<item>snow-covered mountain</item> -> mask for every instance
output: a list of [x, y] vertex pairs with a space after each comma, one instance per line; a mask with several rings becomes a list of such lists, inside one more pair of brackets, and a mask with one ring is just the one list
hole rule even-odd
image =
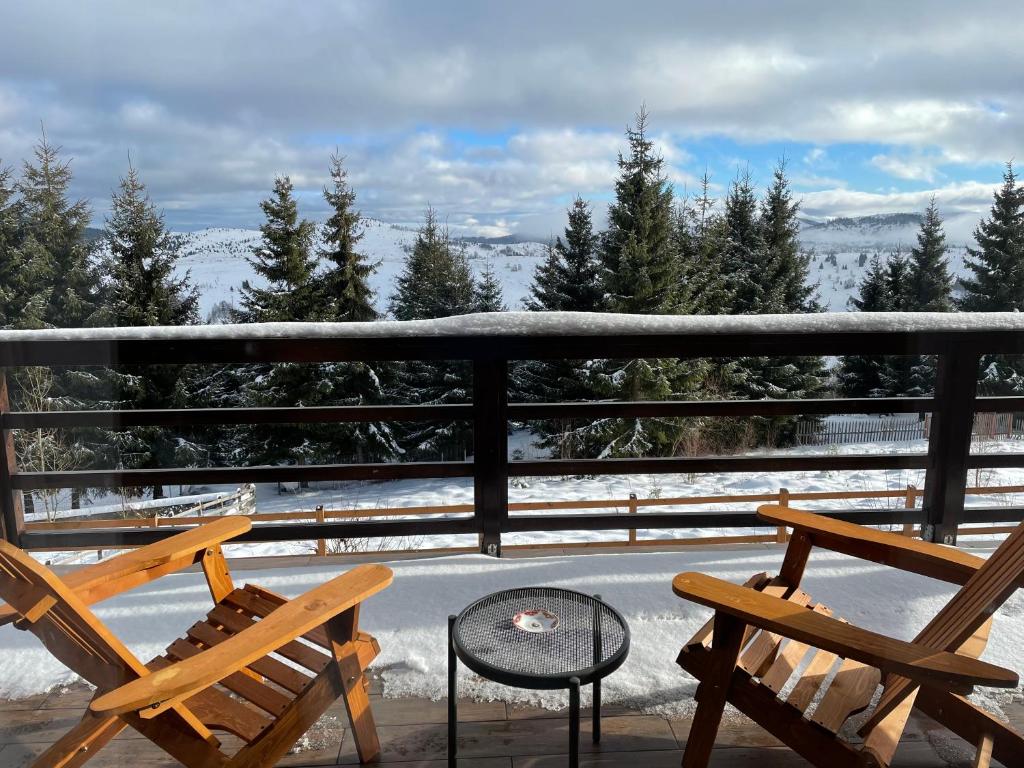
[[[896, 213], [817, 221], [801, 219], [801, 242], [812, 253], [811, 280], [818, 283], [822, 302], [830, 311], [846, 311], [848, 298], [854, 294], [871, 257], [875, 252], [885, 255], [899, 247], [906, 252], [915, 241], [921, 215], [912, 213]], [[192, 279], [200, 291], [200, 313], [204, 320], [219, 302], [237, 303], [242, 282], [255, 279], [246, 259], [261, 237], [257, 230], [221, 228], [177, 234], [181, 247], [180, 271], [190, 270]], [[511, 309], [520, 309], [532, 281], [534, 270], [546, 255], [546, 243], [504, 238], [498, 241], [491, 239], [465, 239], [461, 241], [474, 272], [478, 275], [489, 263], [502, 282], [506, 304]], [[385, 310], [404, 261], [416, 237], [415, 231], [374, 220], [366, 220], [361, 250], [380, 264], [371, 284], [376, 291], [378, 309]], [[951, 244], [949, 252], [951, 270], [957, 275], [963, 273], [964, 246]]]

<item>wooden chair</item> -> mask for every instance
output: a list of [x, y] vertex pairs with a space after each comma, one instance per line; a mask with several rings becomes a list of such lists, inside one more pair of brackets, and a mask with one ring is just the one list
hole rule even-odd
[[[730, 703], [814, 765], [838, 768], [890, 765], [912, 708], [916, 707], [977, 747], [976, 767], [987, 767], [992, 757], [1013, 768], [1024, 766], [1024, 737], [964, 697], [976, 685], [1014, 688], [1019, 682], [1017, 673], [977, 660], [985, 646], [995, 610], [1024, 582], [1024, 524], [986, 560], [958, 550], [782, 507], [764, 505], [757, 514], [768, 523], [794, 529], [779, 575], [773, 578], [761, 573], [740, 587], [696, 572], [675, 576], [672, 587], [679, 596], [715, 609], [715, 616], [682, 648], [677, 662], [700, 681], [696, 695], [698, 705], [683, 760], [685, 768], [704, 768], [709, 760], [726, 702]], [[963, 586], [911, 643], [897, 640], [847, 624], [799, 588], [806, 562], [813, 545]], [[839, 732], [848, 718], [870, 707], [880, 683], [885, 688], [859, 733], [863, 741]], [[857, 590], [854, 576], [845, 588]]]
[[[380, 753], [363, 671], [380, 650], [374, 638], [357, 629], [360, 603], [392, 582], [392, 571], [380, 565], [361, 565], [291, 601], [257, 586], [234, 587], [220, 544], [250, 529], [250, 521], [243, 517], [225, 517], [159, 542], [74, 572], [63, 579], [14, 546], [0, 540], [0, 599], [0, 621], [34, 633], [55, 657], [98, 689], [81, 721], [37, 759], [35, 766], [79, 767], [123, 729], [130, 725], [189, 768], [274, 765], [339, 696], [344, 698], [360, 760], [367, 763]], [[90, 610], [90, 605], [195, 563], [202, 565], [214, 603], [213, 609], [157, 658], [144, 665]], [[224, 731], [239, 738], [243, 745], [229, 757], [212, 731]]]

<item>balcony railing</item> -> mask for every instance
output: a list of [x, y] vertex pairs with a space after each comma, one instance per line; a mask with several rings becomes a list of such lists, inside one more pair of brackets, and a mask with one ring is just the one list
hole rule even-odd
[[[1024, 355], [1024, 316], [1017, 314], [844, 314], [789, 316], [687, 317], [505, 313], [428, 322], [357, 324], [300, 324], [0, 332], [0, 366], [51, 367], [446, 359], [472, 362], [472, 402], [458, 405], [119, 410], [10, 412], [5, 383], [0, 391], [0, 418], [5, 456], [0, 465], [0, 518], [5, 538], [26, 548], [47, 549], [140, 545], [176, 533], [175, 527], [111, 529], [27, 530], [20, 492], [38, 489], [132, 487], [175, 484], [474, 478], [473, 512], [440, 519], [269, 523], [255, 526], [242, 540], [251, 542], [478, 533], [483, 552], [500, 555], [502, 534], [536, 531], [690, 528], [754, 527], [759, 524], [751, 511], [646, 513], [627, 521], [622, 514], [509, 514], [509, 477], [654, 473], [776, 473], [798, 471], [925, 469], [923, 509], [830, 511], [821, 513], [866, 524], [920, 525], [927, 539], [953, 544], [960, 523], [1016, 522], [1024, 518], [1024, 509], [1014, 507], [964, 508], [967, 470], [982, 467], [1024, 467], [1024, 454], [971, 454], [971, 432], [975, 412], [1024, 412], [1024, 397], [978, 397], [977, 378], [982, 355]], [[460, 420], [473, 423], [473, 457], [465, 461], [34, 472], [18, 470], [13, 449], [12, 429], [153, 426], [185, 428], [212, 424], [331, 423]], [[508, 403], [510, 361], [561, 358], [735, 358], [751, 356], [937, 355], [937, 388], [933, 397], [811, 400]], [[927, 453], [806, 456], [779, 455], [508, 461], [508, 424], [538, 419], [827, 415], [856, 414], [932, 413]]]

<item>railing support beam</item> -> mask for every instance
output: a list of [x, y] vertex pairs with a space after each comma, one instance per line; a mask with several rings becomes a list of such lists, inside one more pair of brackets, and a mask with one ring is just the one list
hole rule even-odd
[[965, 345], [951, 345], [947, 353], [939, 355], [936, 380], [936, 409], [932, 417], [927, 459], [923, 503], [926, 518], [921, 538], [938, 543], [955, 544], [959, 525], [963, 518], [965, 493], [972, 432], [980, 355]]
[[481, 552], [495, 556], [501, 556], [501, 538], [508, 516], [507, 361], [485, 359], [473, 362], [474, 448], [474, 496], [475, 514], [479, 528]]
[[[20, 539], [24, 526], [24, 519], [21, 492], [13, 488], [11, 477], [17, 473], [17, 463], [12, 430], [4, 428], [0, 430], [0, 449], [3, 454], [0, 458], [0, 533], [3, 539], [20, 546]], [[0, 417], [10, 411], [10, 406], [6, 372], [0, 367]]]

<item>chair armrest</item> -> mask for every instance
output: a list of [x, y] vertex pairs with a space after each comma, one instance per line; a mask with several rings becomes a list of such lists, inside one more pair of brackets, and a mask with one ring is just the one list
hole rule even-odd
[[[188, 567], [194, 563], [196, 554], [250, 530], [251, 522], [247, 517], [235, 515], [218, 518], [211, 522], [96, 564], [75, 570], [60, 578], [86, 605], [90, 605], [167, 574]], [[16, 620], [19, 614], [9, 605], [0, 602], [0, 626]]]
[[952, 547], [947, 547], [811, 513], [776, 505], [764, 505], [757, 509], [758, 518], [774, 525], [791, 527], [808, 535], [814, 545], [870, 561], [953, 583], [964, 585], [985, 560]]
[[307, 633], [387, 587], [393, 580], [393, 572], [383, 565], [361, 565], [335, 578], [278, 607], [261, 621], [197, 655], [128, 683], [93, 700], [89, 707], [95, 712], [121, 714], [150, 707], [160, 711], [199, 692], [271, 653], [285, 644]]
[[877, 668], [886, 673], [893, 673], [916, 681], [946, 688], [961, 688], [974, 685], [1001, 687], [1016, 687], [1019, 679], [1016, 672], [961, 655], [932, 649], [924, 646], [895, 639], [842, 622], [786, 600], [698, 573], [680, 573], [673, 581], [673, 591], [681, 597], [724, 612], [756, 627]]
[[73, 571], [62, 578], [65, 584], [73, 589], [86, 604], [92, 604], [151, 580], [147, 578], [133, 579], [138, 573], [158, 571], [147, 575], [154, 577], [180, 570], [193, 564], [196, 554], [236, 537], [250, 530], [251, 522], [247, 516], [229, 515], [102, 562]]

